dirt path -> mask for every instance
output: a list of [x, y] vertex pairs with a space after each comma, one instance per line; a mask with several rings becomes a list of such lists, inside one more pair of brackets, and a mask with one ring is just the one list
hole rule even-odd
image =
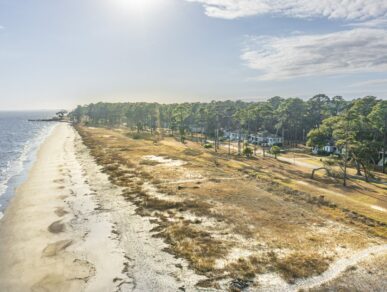
[[301, 289], [310, 289], [321, 285], [334, 279], [347, 269], [370, 257], [374, 255], [387, 253], [387, 244], [382, 245], [373, 246], [356, 253], [348, 258], [341, 259], [332, 264], [329, 269], [322, 274], [318, 276], [297, 282], [295, 285], [291, 286], [292, 291], [298, 291]]

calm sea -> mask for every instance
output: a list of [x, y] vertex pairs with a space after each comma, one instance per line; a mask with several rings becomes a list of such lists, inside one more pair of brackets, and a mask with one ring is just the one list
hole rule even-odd
[[3, 212], [12, 196], [16, 187], [20, 185], [27, 176], [29, 170], [36, 156], [39, 146], [53, 129], [56, 123], [44, 122], [29, 122], [28, 119], [35, 119], [48, 118], [53, 116], [53, 112], [0, 112], [0, 220], [3, 215]]

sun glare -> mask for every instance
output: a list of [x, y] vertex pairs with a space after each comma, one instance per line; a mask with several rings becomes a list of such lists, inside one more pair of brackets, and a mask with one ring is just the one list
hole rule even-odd
[[135, 16], [144, 16], [153, 13], [158, 10], [162, 8], [165, 4], [165, 0], [115, 0], [120, 9], [121, 9]]

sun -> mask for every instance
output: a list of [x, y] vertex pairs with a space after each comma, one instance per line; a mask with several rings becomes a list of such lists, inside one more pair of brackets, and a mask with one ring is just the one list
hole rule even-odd
[[114, 0], [116, 1], [119, 8], [131, 13], [133, 15], [139, 14], [143, 16], [147, 14], [150, 14], [160, 9], [164, 5], [166, 0]]

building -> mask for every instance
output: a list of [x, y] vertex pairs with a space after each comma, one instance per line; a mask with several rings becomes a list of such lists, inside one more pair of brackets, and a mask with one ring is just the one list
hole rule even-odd
[[312, 149], [312, 153], [316, 155], [321, 154], [333, 154], [340, 155], [341, 153], [340, 149], [334, 145], [330, 144], [326, 145], [322, 147], [319, 147], [317, 146]]
[[268, 133], [269, 132], [257, 132], [259, 133], [249, 135], [249, 142], [256, 145], [266, 145], [268, 146], [279, 145], [283, 143], [283, 141], [282, 137]]
[[259, 145], [265, 145], [263, 144], [270, 146], [281, 144], [283, 143], [282, 137], [265, 132], [262, 132], [254, 134], [247, 135], [245, 134], [240, 134], [237, 132], [225, 131], [224, 134], [224, 138], [226, 139], [230, 139], [231, 141], [246, 140], [250, 143], [252, 144]]
[[[379, 154], [379, 159], [378, 166], [382, 167], [383, 165], [383, 151], [380, 151]], [[387, 152], [385, 152], [385, 160], [384, 162], [386, 166], [387, 164]]]
[[228, 140], [235, 141], [241, 140], [242, 141], [246, 139], [247, 137], [248, 136], [242, 133], [229, 131], [224, 131], [224, 138]]
[[277, 135], [272, 135], [267, 137], [267, 143], [269, 146], [278, 145], [283, 143], [283, 141], [282, 137], [276, 136]]

